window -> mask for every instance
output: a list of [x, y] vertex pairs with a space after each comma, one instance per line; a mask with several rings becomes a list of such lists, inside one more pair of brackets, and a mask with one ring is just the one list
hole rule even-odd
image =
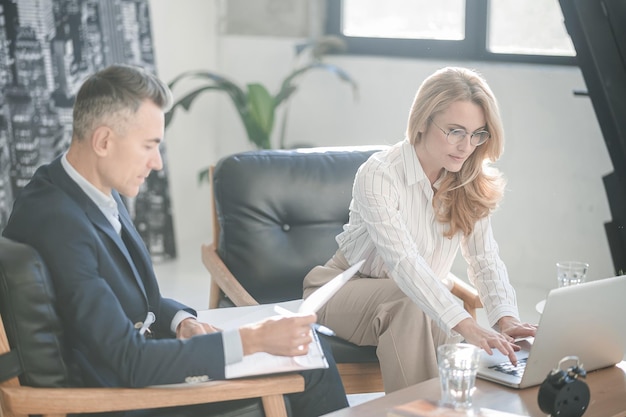
[[537, 0], [531, 1], [509, 0], [384, 0], [327, 0], [327, 32], [344, 38], [348, 46], [347, 54], [378, 55], [424, 58], [519, 62], [570, 65], [576, 64], [574, 47], [566, 31], [558, 0]]

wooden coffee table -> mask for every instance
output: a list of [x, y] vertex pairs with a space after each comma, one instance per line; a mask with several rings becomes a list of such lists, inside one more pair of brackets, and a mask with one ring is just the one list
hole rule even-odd
[[[583, 417], [626, 417], [626, 360], [617, 365], [593, 372], [589, 372], [585, 381], [589, 385], [591, 396], [590, 405]], [[474, 403], [479, 406], [521, 415], [535, 417], [543, 417], [547, 416], [539, 408], [537, 400], [539, 386], [529, 388], [521, 390], [513, 389], [483, 380], [477, 378], [474, 396]], [[439, 378], [435, 378], [424, 382], [361, 404], [354, 407], [341, 410], [325, 415], [325, 417], [385, 417], [388, 410], [394, 406], [421, 398], [433, 400], [440, 400]]]

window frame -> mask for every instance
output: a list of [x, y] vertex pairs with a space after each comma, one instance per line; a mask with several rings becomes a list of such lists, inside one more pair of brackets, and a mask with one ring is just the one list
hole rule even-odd
[[525, 54], [495, 53], [487, 50], [487, 29], [489, 5], [489, 0], [466, 0], [465, 19], [465, 39], [459, 40], [405, 39], [357, 37], [345, 36], [342, 32], [341, 22], [342, 18], [343, 0], [327, 0], [326, 7], [326, 34], [337, 36], [346, 42], [347, 50], [338, 53], [349, 55], [362, 55], [425, 59], [466, 60], [476, 61], [521, 63], [576, 66], [577, 62], [576, 56], [536, 55]]

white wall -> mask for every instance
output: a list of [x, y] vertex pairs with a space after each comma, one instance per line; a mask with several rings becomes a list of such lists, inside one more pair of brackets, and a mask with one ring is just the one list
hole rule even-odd
[[[345, 69], [360, 83], [359, 100], [354, 102], [347, 86], [327, 73], [311, 73], [303, 78], [291, 104], [288, 136], [291, 141], [323, 146], [392, 143], [402, 139], [411, 102], [421, 81], [436, 69], [446, 65], [463, 65], [475, 68], [484, 74], [499, 100], [507, 136], [505, 153], [498, 165], [508, 179], [508, 189], [501, 207], [494, 216], [494, 228], [503, 259], [508, 265], [512, 281], [517, 285], [549, 289], [555, 286], [555, 261], [568, 259], [583, 260], [590, 263], [589, 279], [603, 278], [614, 274], [603, 224], [611, 218], [601, 177], [613, 169], [589, 99], [573, 96], [572, 90], [585, 88], [581, 73], [577, 67], [547, 66], [339, 56], [327, 58]], [[294, 39], [218, 35], [219, 8], [217, 3], [201, 0], [166, 1], [152, 0], [153, 29], [159, 74], [166, 82], [184, 70], [202, 68], [219, 72], [243, 83], [258, 81], [275, 91], [292, 66]], [[196, 174], [199, 169], [215, 162], [222, 156], [251, 148], [230, 101], [218, 93], [202, 99], [203, 108], [197, 107], [188, 115], [179, 114], [167, 132], [168, 154], [177, 241], [181, 250], [191, 249], [195, 257], [197, 244], [211, 241], [209, 187], [197, 185]], [[463, 276], [464, 264], [459, 260], [453, 271]]]
[[[196, 103], [194, 113], [187, 114], [182, 112], [176, 115], [175, 122], [168, 127], [165, 140], [174, 218], [174, 226], [177, 244], [180, 250], [186, 250], [189, 240], [198, 246], [199, 236], [206, 237], [210, 236], [211, 230], [209, 219], [210, 209], [209, 187], [199, 187], [196, 179], [198, 171], [215, 160], [214, 139], [216, 135], [217, 127], [211, 115], [216, 111], [213, 101], [208, 97]], [[158, 75], [167, 83], [184, 71], [216, 67], [217, 33], [218, 12], [215, 1], [197, 0], [180, 0], [175, 2], [167, 0], [151, 0], [150, 4], [153, 36], [155, 48]]]

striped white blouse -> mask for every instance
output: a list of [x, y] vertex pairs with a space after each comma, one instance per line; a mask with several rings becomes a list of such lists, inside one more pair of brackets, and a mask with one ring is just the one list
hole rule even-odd
[[514, 288], [510, 285], [506, 268], [498, 254], [498, 247], [493, 235], [489, 216], [478, 221], [472, 234], [464, 238], [461, 232], [450, 239], [443, 236], [446, 226], [436, 221], [432, 205], [433, 191], [411, 144], [404, 140], [383, 151], [375, 154], [359, 168], [354, 183], [349, 222], [336, 239], [342, 252], [350, 264], [367, 259], [359, 273], [373, 277], [389, 277], [443, 329], [449, 332], [463, 319], [470, 317], [446, 286], [445, 282], [459, 248], [468, 264], [468, 278], [477, 289], [486, 311], [489, 322], [492, 327], [502, 316], [513, 316], [519, 318]]

